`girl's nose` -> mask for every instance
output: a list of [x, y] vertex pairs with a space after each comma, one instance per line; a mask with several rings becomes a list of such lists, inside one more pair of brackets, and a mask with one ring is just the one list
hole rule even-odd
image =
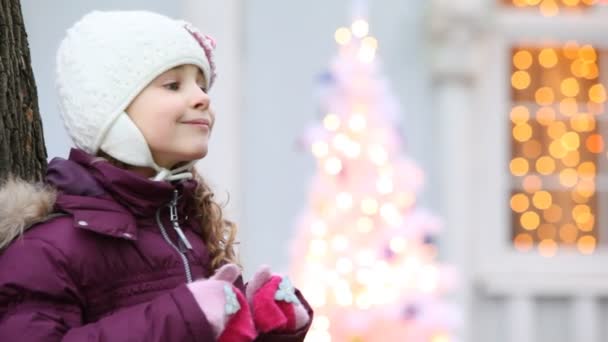
[[210, 103], [210, 99], [209, 95], [202, 90], [198, 85], [195, 85], [195, 89], [193, 91], [193, 99], [192, 97], [193, 104], [193, 108], [202, 110], [206, 110], [209, 107]]

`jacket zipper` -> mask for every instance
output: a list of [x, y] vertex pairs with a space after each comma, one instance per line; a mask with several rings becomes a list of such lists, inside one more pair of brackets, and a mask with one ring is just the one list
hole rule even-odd
[[189, 283], [193, 281], [190, 266], [186, 254], [186, 249], [192, 249], [191, 245], [180, 226], [179, 227], [177, 210], [178, 190], [174, 189], [174, 196], [172, 200], [168, 205], [170, 213], [170, 218], [173, 228], [176, 232], [179, 238], [179, 247], [172, 242], [160, 218], [160, 213], [163, 207], [159, 208], [156, 213], [156, 220], [162, 235], [165, 241], [178, 252], [182, 260], [185, 270], [187, 282]]

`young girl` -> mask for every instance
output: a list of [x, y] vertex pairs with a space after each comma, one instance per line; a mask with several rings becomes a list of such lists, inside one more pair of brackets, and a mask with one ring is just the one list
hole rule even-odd
[[57, 158], [50, 162], [44, 186], [12, 179], [6, 182], [0, 194], [0, 341], [269, 341], [303, 341], [312, 319], [312, 310], [298, 291], [284, 278], [262, 268], [245, 287], [242, 281], [234, 250], [235, 225], [223, 218], [220, 206], [215, 203], [210, 189], [195, 171], [193, 164], [206, 155], [208, 142], [215, 120], [208, 92], [215, 79], [215, 67], [212, 57], [215, 42], [188, 23], [149, 12], [95, 12], [85, 16], [68, 31], [57, 53], [57, 84], [64, 123], [77, 148], [71, 150], [68, 160]]

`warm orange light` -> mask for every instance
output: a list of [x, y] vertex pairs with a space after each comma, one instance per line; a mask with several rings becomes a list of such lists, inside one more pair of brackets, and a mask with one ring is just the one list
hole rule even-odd
[[514, 54], [513, 59], [513, 63], [516, 68], [523, 70], [530, 68], [533, 62], [533, 60], [532, 56], [530, 52], [526, 50], [521, 50]]
[[582, 218], [580, 218], [586, 220], [582, 222], [576, 222], [577, 225], [580, 230], [584, 232], [589, 232], [593, 231], [595, 222], [595, 217], [593, 214], [589, 214], [589, 215]]
[[529, 140], [532, 136], [533, 132], [532, 131], [532, 127], [528, 124], [522, 124], [520, 125], [516, 125], [513, 129], [513, 135], [514, 139], [520, 142], [524, 142]]
[[516, 194], [512, 196], [510, 203], [512, 210], [516, 212], [521, 213], [525, 212], [529, 207], [529, 201], [528, 197], [524, 194], [519, 193], [521, 194]]
[[572, 151], [569, 151], [565, 156], [561, 158], [562, 163], [566, 166], [569, 167], [577, 167], [580, 161], [580, 154], [577, 149]]
[[514, 124], [519, 125], [527, 123], [529, 119], [530, 115], [528, 108], [524, 106], [516, 106], [511, 109], [510, 116], [511, 120]]
[[576, 224], [581, 231], [586, 232], [592, 232], [595, 225], [595, 217], [592, 213], [585, 222], [577, 222]]
[[570, 70], [572, 74], [576, 76], [577, 77], [582, 78], [589, 74], [590, 73], [590, 69], [589, 67], [590, 63], [586, 63], [586, 62], [580, 59], [575, 59], [571, 64]]
[[575, 59], [579, 57], [578, 51], [579, 49], [578, 43], [575, 41], [569, 41], [564, 44], [563, 49], [563, 54], [569, 59]]
[[540, 8], [541, 14], [548, 17], [557, 15], [559, 12], [559, 8], [555, 0], [545, 0], [540, 4]]
[[552, 158], [548, 156], [543, 156], [536, 161], [536, 169], [540, 174], [547, 175], [553, 173], [555, 169], [555, 160]]
[[593, 220], [594, 215], [589, 212], [583, 212], [573, 217], [580, 230], [585, 231], [587, 232], [592, 230], [593, 229], [593, 225], [589, 225], [588, 223]]
[[596, 247], [596, 239], [592, 236], [586, 235], [588, 236], [583, 236], [578, 240], [577, 247], [582, 254], [584, 254], [588, 255], [593, 254], [594, 251]]
[[536, 212], [530, 211], [526, 211], [528, 212], [523, 213], [520, 218], [520, 222], [523, 228], [529, 230], [533, 230], [537, 228], [540, 222], [540, 218], [538, 214]]
[[548, 209], [552, 204], [552, 197], [550, 193], [546, 191], [539, 191], [534, 194], [533, 199], [533, 203], [536, 208], [541, 209]]
[[596, 126], [596, 121], [593, 115], [586, 113], [581, 113], [574, 116], [570, 119], [570, 124], [573, 129], [579, 132], [589, 132], [594, 130]]
[[[543, 67], [547, 68], [551, 68], [558, 64], [558, 58], [557, 54], [554, 49], [550, 48], [544, 48], [546, 49], [542, 49], [538, 56], [539, 62]], [[548, 2], [545, 0], [544, 3]]]
[[550, 155], [557, 159], [560, 159], [567, 155], [568, 151], [561, 142], [561, 140], [555, 140], [549, 144], [549, 151]]
[[572, 77], [571, 77], [564, 79], [561, 83], [561, 84], [560, 88], [563, 95], [569, 97], [573, 97], [577, 96], [580, 90], [579, 84], [577, 80]]
[[594, 195], [596, 189], [595, 182], [595, 181], [591, 179], [587, 179], [583, 178], [578, 184], [575, 188], [575, 192], [580, 196], [585, 198], [589, 198]]
[[536, 102], [540, 105], [548, 105], [553, 103], [554, 99], [554, 94], [553, 90], [549, 87], [540, 87], [535, 93], [535, 98]]
[[514, 239], [514, 247], [520, 251], [525, 252], [531, 250], [533, 246], [533, 239], [530, 234], [526, 233], [519, 233]]
[[581, 178], [592, 179], [595, 177], [596, 173], [596, 165], [592, 162], [586, 161], [588, 162], [581, 163], [578, 168], [577, 170]]
[[520, 176], [522, 176], [528, 173], [529, 168], [528, 161], [523, 158], [519, 157], [513, 159], [510, 164], [510, 169], [513, 175]]
[[585, 144], [588, 150], [593, 153], [601, 153], [604, 149], [604, 140], [602, 136], [598, 134], [592, 134], [587, 137]]
[[591, 208], [587, 205], [576, 205], [572, 210], [572, 216], [575, 218], [582, 215], [589, 215], [591, 212]]
[[531, 78], [529, 73], [525, 71], [517, 71], [512, 75], [511, 82], [512, 86], [516, 89], [521, 90], [528, 88], [531, 82]]
[[585, 78], [591, 80], [596, 79], [599, 75], [599, 69], [597, 64], [595, 63], [588, 63], [587, 66], [587, 71], [585, 75]]
[[603, 85], [601, 84], [596, 84], [591, 87], [588, 92], [590, 102], [591, 101], [597, 103], [602, 103], [606, 102], [606, 91]]
[[[589, 211], [582, 211], [576, 212], [573, 208], [572, 213], [572, 217], [581, 231], [588, 232], [592, 231], [593, 229], [593, 223], [595, 222], [593, 214]], [[577, 206], [581, 206], [584, 204], [580, 204]]]
[[565, 133], [561, 136], [560, 140], [565, 149], [569, 151], [573, 151], [578, 149], [580, 145], [580, 137], [578, 133], [576, 132], [571, 132], [573, 131]]
[[580, 48], [578, 52], [579, 58], [587, 62], [595, 62], [597, 59], [597, 54], [594, 48], [590, 45], [585, 45]]

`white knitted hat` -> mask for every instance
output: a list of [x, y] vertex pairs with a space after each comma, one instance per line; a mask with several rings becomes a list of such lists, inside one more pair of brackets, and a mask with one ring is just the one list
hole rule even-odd
[[201, 69], [210, 88], [215, 78], [215, 66], [211, 55], [216, 45], [212, 38], [202, 34], [190, 24], [181, 20], [175, 20], [159, 14], [143, 11], [113, 11], [109, 12], [93, 11], [82, 18], [69, 29], [57, 52], [57, 86], [61, 113], [66, 129], [77, 147], [91, 154], [96, 154], [103, 145], [103, 151], [122, 161], [133, 165], [154, 167], [159, 173], [164, 170], [155, 163], [143, 136], [124, 111], [134, 98], [158, 75], [178, 65], [193, 64]]

